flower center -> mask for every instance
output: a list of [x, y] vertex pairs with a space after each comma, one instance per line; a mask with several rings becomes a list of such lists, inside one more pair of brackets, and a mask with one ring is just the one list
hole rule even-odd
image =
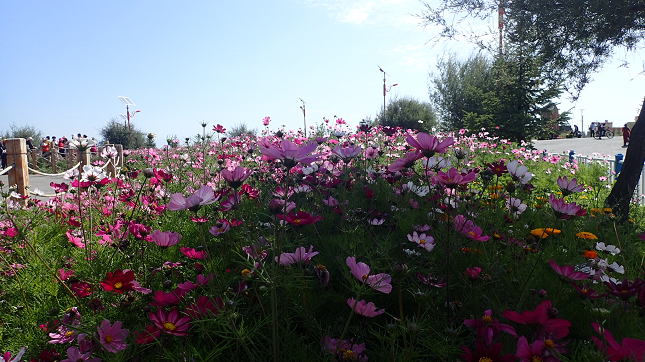
[[176, 330], [176, 326], [171, 322], [164, 322], [163, 325], [164, 329], [171, 331], [172, 331]]
[[537, 356], [533, 356], [531, 360], [531, 362], [543, 362], [543, 358], [542, 360], [541, 358]]
[[473, 237], [477, 236], [476, 235], [473, 231], [469, 231], [468, 234]]
[[424, 245], [426, 244], [426, 243], [425, 239], [421, 239], [419, 242]]
[[480, 362], [492, 362], [494, 361], [490, 358], [486, 357], [482, 357], [477, 361]]
[[360, 278], [364, 281], [369, 277], [366, 275], [364, 275]]
[[110, 343], [114, 340], [113, 336], [109, 335], [106, 335], [105, 338], [104, 337], [106, 343]]
[[581, 289], [582, 293], [586, 294], [587, 292], [588, 294], [588, 289], [582, 289], [582, 291]]
[[114, 287], [117, 289], [119, 289], [124, 285], [120, 282], [116, 282], [115, 284], [114, 282]]
[[554, 345], [554, 342], [550, 339], [548, 339], [543, 342], [545, 342], [545, 346], [550, 349], [553, 349]]
[[482, 318], [482, 320], [486, 323], [490, 323], [492, 322], [492, 318], [490, 316], [486, 315], [485, 314]]
[[299, 224], [303, 221], [300, 219], [295, 219], [293, 222], [296, 224]]
[[66, 338], [67, 337], [71, 337], [73, 334], [73, 332], [71, 331], [69, 331], [65, 333]]

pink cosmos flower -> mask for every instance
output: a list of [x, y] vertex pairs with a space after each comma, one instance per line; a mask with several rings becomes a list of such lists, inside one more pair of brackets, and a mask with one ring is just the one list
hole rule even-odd
[[197, 300], [186, 308], [186, 312], [194, 319], [199, 319], [205, 317], [212, 317], [219, 314], [223, 307], [223, 303], [221, 298], [212, 299], [204, 296], [201, 296], [196, 299]]
[[553, 356], [545, 355], [545, 342], [541, 340], [538, 340], [532, 343], [534, 344], [529, 344], [525, 336], [521, 336], [518, 340], [517, 344], [517, 348], [516, 355], [519, 358], [521, 362], [533, 362], [537, 361], [552, 362], [557, 362], [561, 360]]
[[221, 175], [231, 188], [236, 189], [242, 185], [243, 181], [247, 179], [253, 172], [253, 170], [248, 170], [241, 166], [237, 166], [233, 171], [227, 170], [229, 169], [224, 169], [221, 173]]
[[303, 211], [299, 211], [295, 214], [289, 212], [286, 216], [282, 214], [278, 215], [278, 219], [283, 220], [290, 224], [298, 226], [302, 226], [314, 223], [319, 221], [324, 218], [321, 216], [314, 216], [310, 214]]
[[331, 354], [337, 353], [338, 361], [348, 361], [367, 362], [368, 360], [364, 353], [366, 351], [365, 344], [354, 344], [353, 339], [340, 341], [341, 340], [333, 339], [327, 335], [323, 337], [322, 346], [322, 350]]
[[570, 280], [584, 280], [589, 279], [590, 275], [587, 273], [576, 271], [574, 267], [565, 265], [566, 266], [559, 266], [551, 259], [549, 263], [555, 272], [564, 277]]
[[409, 241], [414, 242], [420, 247], [424, 248], [429, 252], [430, 252], [434, 249], [435, 245], [435, 241], [433, 237], [424, 233], [419, 234], [415, 231], [414, 230], [412, 235], [408, 234], [407, 236]]
[[213, 126], [213, 131], [214, 131], [221, 134], [221, 133], [225, 133], [226, 130], [222, 125], [218, 124], [215, 126]]
[[279, 146], [276, 146], [267, 139], [261, 142], [261, 153], [270, 158], [275, 159], [282, 160], [283, 164], [290, 169], [299, 163], [308, 164], [320, 160], [320, 154], [309, 155], [316, 149], [317, 145], [315, 142], [309, 143], [303, 146], [299, 147], [295, 144], [287, 140], [282, 140]]
[[464, 185], [469, 183], [475, 180], [477, 176], [477, 173], [470, 171], [467, 173], [461, 173], [455, 168], [453, 167], [448, 170], [448, 172], [438, 171], [434, 177], [433, 175], [433, 180], [439, 183], [444, 185], [449, 188], [455, 188], [460, 185]]
[[539, 305], [534, 311], [524, 311], [520, 314], [514, 311], [507, 310], [502, 314], [505, 318], [518, 323], [532, 326], [538, 328], [543, 333], [550, 336], [553, 332], [554, 338], [559, 339], [566, 337], [568, 335], [571, 324], [569, 321], [562, 319], [554, 318], [550, 318], [549, 313], [553, 311], [550, 300], [546, 300]]
[[470, 319], [463, 322], [466, 326], [477, 329], [478, 337], [482, 339], [486, 345], [490, 345], [494, 339], [498, 337], [500, 331], [506, 332], [517, 338], [517, 335], [514, 328], [506, 324], [499, 323], [498, 320], [491, 317], [492, 313], [490, 309], [485, 311], [484, 316], [480, 319]]
[[176, 193], [171, 195], [171, 201], [167, 206], [169, 210], [174, 211], [184, 210], [197, 211], [202, 206], [211, 204], [219, 200], [221, 195], [216, 195], [212, 188], [206, 185], [204, 185], [192, 195], [187, 198], [182, 193]]
[[517, 219], [521, 213], [522, 214], [526, 209], [527, 205], [521, 202], [523, 201], [517, 198], [511, 197], [509, 198], [508, 198], [506, 202], [506, 206], [507, 210], [511, 213], [511, 215]]
[[145, 327], [143, 331], [137, 331], [133, 333], [133, 334], [136, 339], [137, 343], [141, 345], [145, 345], [151, 343], [160, 337], [162, 332], [154, 325], [150, 325], [150, 324]]
[[338, 156], [346, 163], [360, 154], [361, 154], [362, 149], [360, 145], [350, 145], [349, 147], [341, 148], [339, 144], [338, 146], [337, 146], [333, 149], [333, 153]]
[[366, 301], [362, 300], [357, 302], [354, 298], [351, 298], [346, 301], [350, 308], [353, 308], [355, 312], [366, 317], [374, 317], [378, 315], [382, 314], [386, 311], [383, 309], [377, 310], [377, 308], [373, 302], [366, 303]]
[[409, 133], [406, 138], [407, 143], [418, 150], [422, 152], [425, 157], [432, 157], [436, 153], [445, 153], [447, 148], [454, 144], [454, 140], [451, 136], [441, 141], [434, 135], [430, 135], [426, 133], [419, 132], [416, 139]]
[[514, 180], [519, 181], [523, 185], [527, 184], [532, 178], [533, 174], [529, 173], [526, 166], [520, 164], [518, 160], [515, 160], [510, 162], [506, 165], [508, 172]]
[[1, 354], [0, 356], [0, 360], [3, 362], [17, 362], [21, 359], [24, 354], [26, 350], [26, 347], [24, 347], [18, 352], [19, 353], [12, 358], [10, 357], [12, 356], [11, 352], [6, 352]]
[[82, 354], [78, 347], [69, 347], [67, 350], [67, 354], [68, 358], [61, 361], [60, 362], [101, 362], [101, 358], [90, 358], [92, 351], [87, 352]]
[[230, 228], [230, 224], [227, 220], [223, 219], [219, 219], [216, 223], [216, 225], [212, 226], [209, 230], [209, 231], [212, 235], [217, 236], [225, 234]]
[[165, 248], [176, 244], [183, 238], [176, 232], [169, 232], [171, 231], [162, 232], [159, 230], [154, 230], [150, 236], [153, 242], [157, 245]]
[[263, 121], [263, 125], [266, 126], [268, 126], [271, 120], [270, 117], [266, 116], [268, 117], [264, 117]]
[[569, 182], [566, 176], [559, 176], [557, 181], [557, 185], [561, 188], [563, 195], [566, 196], [573, 193], [581, 192], [585, 190], [584, 184], [578, 184], [577, 180], [578, 179], [574, 178]]
[[156, 313], [150, 312], [149, 317], [156, 326], [164, 332], [176, 336], [187, 336], [190, 326], [191, 318], [187, 316], [181, 317], [179, 311], [174, 307], [167, 315], [163, 308], [160, 307]]
[[391, 282], [391, 276], [388, 274], [382, 273], [374, 275], [369, 274], [370, 270], [369, 266], [361, 262], [357, 263], [355, 257], [346, 257], [346, 263], [350, 269], [352, 274], [360, 281], [366, 284], [376, 290], [386, 294], [390, 293], [392, 289]]
[[465, 274], [472, 280], [476, 280], [480, 275], [482, 271], [482, 269], [478, 267], [474, 267], [472, 268], [466, 268]]
[[[308, 266], [312, 257], [319, 254], [319, 252], [313, 252], [313, 246], [311, 246], [308, 252], [304, 247], [300, 247], [296, 249], [294, 253], [282, 253], [280, 256], [280, 265], [290, 266], [295, 263], [303, 262]], [[276, 257], [275, 260], [278, 261], [278, 257]]]
[[414, 166], [415, 162], [423, 157], [423, 153], [419, 151], [412, 151], [407, 153], [406, 153], [405, 157], [395, 160], [391, 165], [387, 166], [388, 171], [392, 172], [396, 172], [401, 170], [405, 168], [409, 168]]
[[128, 329], [122, 329], [121, 326], [122, 325], [121, 321], [117, 321], [112, 325], [109, 320], [103, 320], [103, 321], [98, 329], [98, 331], [100, 342], [106, 350], [113, 353], [117, 353], [127, 348], [127, 345], [124, 341], [127, 337], [129, 333]]
[[178, 304], [182, 299], [185, 294], [185, 291], [177, 287], [174, 291], [167, 292], [161, 291], [156, 291], [153, 298], [154, 302], [151, 302], [149, 305], [162, 307], [167, 306]]
[[600, 339], [594, 336], [591, 337], [599, 349], [605, 352], [610, 361], [620, 361], [628, 359], [636, 362], [643, 361], [645, 356], [645, 341], [631, 338], [624, 338], [622, 341], [622, 346], [618, 343], [615, 340], [611, 333], [596, 323], [592, 323], [594, 330], [601, 335], [602, 339]]
[[460, 346], [466, 352], [460, 355], [465, 362], [481, 362], [485, 361], [498, 362], [513, 362], [516, 360], [516, 356], [512, 354], [508, 354], [501, 356], [502, 349], [503, 345], [500, 343], [496, 343], [492, 345], [487, 349], [483, 342], [479, 338], [475, 342], [476, 346], [475, 353], [465, 346]]
[[195, 249], [186, 247], [181, 247], [181, 252], [186, 256], [190, 258], [197, 259], [204, 259], [208, 255], [206, 251], [196, 251]]
[[582, 207], [578, 205], [574, 202], [568, 204], [562, 199], [557, 198], [552, 193], [549, 197], [549, 203], [554, 210], [555, 213], [558, 218], [566, 220], [570, 219], [574, 216], [582, 216], [586, 214], [586, 210], [582, 209]]
[[91, 285], [86, 282], [78, 282], [70, 285], [70, 288], [78, 298], [81, 298], [86, 297], [92, 294], [92, 289]]

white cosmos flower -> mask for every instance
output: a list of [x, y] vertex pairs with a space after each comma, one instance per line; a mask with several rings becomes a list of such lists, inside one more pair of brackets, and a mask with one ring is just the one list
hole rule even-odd
[[[532, 179], [533, 175], [529, 172], [527, 167], [519, 163], [519, 161], [515, 160], [507, 163], [507, 169], [510, 175], [515, 178], [523, 184], [528, 183]], [[546, 172], [549, 173], [551, 172]]]
[[425, 185], [419, 186], [416, 185], [411, 181], [407, 183], [407, 188], [412, 192], [416, 194], [417, 196], [422, 197], [426, 196], [429, 192], [429, 186]]
[[88, 181], [92, 182], [99, 181], [108, 176], [106, 175], [105, 171], [101, 168], [99, 167], [94, 167], [87, 165], [86, 164], [83, 168], [83, 172], [81, 176], [83, 182], [84, 181]]
[[72, 180], [79, 176], [79, 172], [78, 169], [74, 168], [74, 169], [67, 170], [63, 175], [63, 178], [67, 180]]
[[101, 153], [101, 157], [106, 159], [108, 158], [112, 159], [117, 157], [118, 155], [118, 153], [115, 147], [111, 146], [108, 146], [104, 148]]
[[613, 245], [605, 245], [605, 243], [603, 242], [599, 242], [597, 243], [596, 244], [596, 249], [600, 251], [605, 251], [609, 252], [613, 255], [620, 253], [620, 249]]
[[608, 265], [609, 268], [618, 273], [623, 274], [624, 274], [624, 267], [620, 265], [615, 262], [611, 263], [613, 264]]

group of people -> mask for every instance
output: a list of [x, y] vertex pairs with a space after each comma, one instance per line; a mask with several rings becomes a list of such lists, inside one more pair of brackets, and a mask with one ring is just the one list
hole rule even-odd
[[[600, 140], [606, 134], [607, 126], [607, 121], [604, 123], [596, 122], [592, 122], [589, 128], [590, 133], [591, 137], [597, 136]], [[631, 131], [628, 124], [624, 124], [622, 129], [623, 143], [624, 143], [622, 147], [624, 148], [628, 147], [629, 139], [630, 141], [630, 135]]]
[[[47, 136], [42, 139], [40, 146], [43, 157], [50, 157], [52, 148], [58, 148], [58, 151], [61, 157], [66, 157], [66, 150], [69, 149], [69, 139], [65, 136], [58, 138], [58, 140], [56, 136]], [[30, 150], [37, 148], [33, 144], [33, 138], [29, 137], [27, 140], [27, 145]], [[82, 135], [79, 132], [76, 136], [72, 136], [72, 139], [86, 139], [89, 137], [86, 135]], [[93, 146], [90, 151], [94, 153], [97, 152], [96, 146]]]

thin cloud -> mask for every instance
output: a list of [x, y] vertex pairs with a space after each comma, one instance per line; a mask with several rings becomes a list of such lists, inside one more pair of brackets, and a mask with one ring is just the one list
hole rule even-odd
[[418, 13], [421, 11], [418, 0], [355, 0], [351, 1], [341, 0], [305, 0], [305, 4], [312, 6], [319, 6], [328, 9], [331, 13], [332, 17], [341, 22], [359, 25], [372, 24], [387, 24], [390, 26], [407, 25], [415, 23], [413, 14]]

